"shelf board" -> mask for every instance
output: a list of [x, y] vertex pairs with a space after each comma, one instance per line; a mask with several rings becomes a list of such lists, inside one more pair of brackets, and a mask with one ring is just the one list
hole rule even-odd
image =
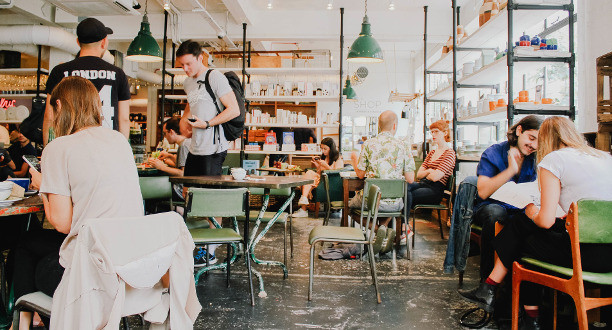
[[0, 124], [19, 124], [23, 122], [23, 120], [0, 120]]
[[[0, 74], [3, 75], [36, 75], [37, 73], [37, 68], [8, 68], [6, 69], [0, 69]], [[47, 69], [41, 68], [41, 72], [47, 74], [50, 72]]]
[[[508, 18], [507, 9], [503, 9], [500, 13], [492, 18], [486, 23], [474, 32], [468, 35], [465, 40], [458, 45], [458, 47], [471, 48], [494, 48], [507, 43], [507, 32]], [[559, 10], [551, 10], [521, 11], [514, 11], [513, 35], [517, 40], [523, 31], [533, 26]], [[429, 66], [428, 70], [437, 71], [452, 71], [453, 64], [452, 57], [452, 52], [443, 55], [435, 62]], [[457, 66], [458, 70], [464, 63], [477, 59], [480, 55], [480, 51], [461, 51], [457, 53]]]
[[[507, 120], [507, 107], [497, 107], [496, 110], [486, 112], [468, 116], [458, 118], [458, 122], [499, 122]], [[519, 103], [515, 105], [515, 109], [520, 110], [540, 111], [541, 110], [564, 111], [570, 111], [569, 106], [556, 105], [552, 104], [541, 104], [523, 103]], [[520, 114], [522, 115], [514, 115], [514, 122], [527, 115]]]
[[[246, 68], [247, 73], [253, 75], [276, 75], [280, 74], [289, 75], [299, 74], [308, 75], [320, 74], [337, 75], [339, 74], [339, 69], [331, 68]], [[226, 72], [233, 71], [239, 74], [242, 72], [242, 68], [214, 68], [214, 69], [224, 73]], [[165, 70], [168, 72], [177, 75], [185, 75], [184, 69], [180, 68], [170, 68]]]
[[517, 103], [519, 104], [515, 104], [515, 109], [520, 110], [538, 111], [542, 110], [561, 111], [568, 111], [570, 110], [569, 106], [558, 105], [550, 104], [541, 104], [521, 103]]
[[[36, 94], [34, 93], [30, 93], [32, 94], [0, 94], [1, 99], [2, 98], [17, 99], [31, 98], [36, 97]], [[40, 93], [40, 96], [44, 98], [48, 97], [46, 96], [48, 95], [44, 93]]]
[[287, 124], [275, 123], [257, 124], [253, 123], [249, 123], [244, 125], [247, 127], [255, 127], [266, 128], [270, 127], [289, 128], [337, 128], [339, 127], [339, 123], [333, 124]]
[[334, 101], [338, 101], [339, 96], [250, 96], [246, 98], [251, 101], [269, 101], [290, 102], [317, 102]]

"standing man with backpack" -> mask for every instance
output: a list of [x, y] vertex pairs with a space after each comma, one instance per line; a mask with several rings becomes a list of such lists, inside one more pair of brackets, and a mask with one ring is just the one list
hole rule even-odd
[[[181, 128], [192, 131], [192, 140], [186, 162], [184, 176], [211, 175], [221, 175], [223, 163], [227, 154], [228, 144], [227, 135], [236, 127], [228, 124], [241, 120], [244, 124], [244, 114], [237, 101], [236, 92], [224, 74], [218, 71], [210, 69], [204, 64], [202, 46], [197, 42], [188, 39], [180, 45], [177, 51], [176, 58], [178, 65], [183, 68], [188, 77], [184, 81], [184, 89], [187, 95], [188, 104], [181, 119]], [[241, 132], [242, 128], [239, 123], [236, 130]], [[224, 106], [224, 111], [220, 106], [219, 102]]]

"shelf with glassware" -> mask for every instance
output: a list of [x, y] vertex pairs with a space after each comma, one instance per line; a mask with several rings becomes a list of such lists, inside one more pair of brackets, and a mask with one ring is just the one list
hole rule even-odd
[[[339, 75], [339, 69], [329, 68], [289, 68], [281, 67], [279, 68], [246, 68], [246, 73], [252, 75], [297, 75], [295, 74], [304, 75], [313, 75], [317, 74], [334, 75]], [[242, 68], [212, 68], [224, 73], [231, 71], [235, 72], [238, 74], [242, 73]], [[166, 71], [173, 74], [178, 75], [185, 75], [183, 68], [167, 68]]]

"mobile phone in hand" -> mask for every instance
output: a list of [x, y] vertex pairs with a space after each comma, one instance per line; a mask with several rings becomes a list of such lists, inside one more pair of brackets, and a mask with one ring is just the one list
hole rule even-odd
[[31, 167], [35, 169], [36, 171], [41, 172], [41, 168], [40, 161], [36, 156], [30, 155], [23, 155], [22, 157], [27, 164]]
[[191, 122], [196, 122], [196, 119], [192, 117], [193, 118], [189, 118], [187, 119]]
[[314, 159], [315, 161], [319, 161], [321, 158], [317, 156], [315, 156]]

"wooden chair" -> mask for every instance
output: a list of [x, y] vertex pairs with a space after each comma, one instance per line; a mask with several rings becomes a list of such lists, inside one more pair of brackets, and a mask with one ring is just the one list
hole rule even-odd
[[376, 221], [381, 195], [380, 189], [376, 185], [372, 184], [369, 188], [368, 198], [366, 226], [361, 228], [349, 227], [325, 226], [317, 226], [311, 231], [309, 236], [310, 252], [309, 277], [309, 285], [308, 300], [311, 300], [312, 294], [314, 271], [314, 259], [316, 242], [336, 242], [360, 244], [368, 244], [368, 252], [371, 274], [375, 288], [377, 301], [380, 305], [381, 300], [376, 273], [375, 263], [373, 249], [373, 242], [375, 237], [373, 229], [372, 231], [364, 229], [369, 227], [370, 221]]
[[443, 226], [443, 221], [441, 215], [441, 210], [446, 210], [450, 216], [450, 214], [452, 211], [452, 202], [454, 195], [455, 176], [451, 175], [448, 180], [446, 190], [443, 192], [447, 199], [447, 204], [420, 204], [413, 206], [413, 222], [412, 220], [413, 228], [412, 246], [414, 249], [415, 245], [416, 229], [415, 223], [416, 217], [416, 211], [419, 209], [428, 209], [437, 210], [439, 221], [441, 238], [444, 239]]
[[[586, 272], [582, 270], [580, 244], [612, 244], [612, 222], [610, 218], [612, 211], [612, 201], [581, 200], [576, 203], [572, 203], [566, 221], [566, 226], [571, 240], [572, 262], [573, 268], [566, 268], [531, 258], [521, 258], [521, 264], [534, 266], [552, 273], [558, 274], [558, 276], [551, 275], [528, 269], [516, 261], [513, 265], [512, 302], [512, 329], [517, 330], [518, 326], [520, 283], [526, 281], [546, 286], [558, 291], [564, 292], [571, 296], [575, 302], [579, 328], [583, 330], [588, 329], [587, 310], [612, 304], [612, 298], [591, 298], [585, 297], [584, 282], [600, 285], [612, 285], [612, 273], [600, 273]], [[556, 330], [556, 292], [555, 294], [553, 326]]]

